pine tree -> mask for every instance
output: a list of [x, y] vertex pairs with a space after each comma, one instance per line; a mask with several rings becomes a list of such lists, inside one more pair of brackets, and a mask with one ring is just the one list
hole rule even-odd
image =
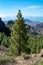
[[[10, 38], [11, 42], [11, 46], [13, 46], [16, 48], [10, 47], [14, 49], [13, 52], [16, 53], [14, 52], [15, 50], [18, 51], [18, 54], [21, 55], [21, 52], [24, 52], [27, 46], [27, 34], [25, 22], [23, 17], [22, 16], [20, 9], [17, 16], [17, 19], [15, 23], [12, 28], [11, 39]], [[14, 45], [12, 45], [12, 44], [13, 44]]]

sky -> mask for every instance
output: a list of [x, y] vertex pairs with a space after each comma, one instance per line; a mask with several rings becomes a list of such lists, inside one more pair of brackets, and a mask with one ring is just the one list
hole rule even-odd
[[17, 14], [18, 10], [22, 10], [21, 11], [24, 17], [28, 17], [31, 16], [36, 17], [34, 16], [38, 17], [38, 16], [42, 17], [43, 15], [43, 0], [0, 0], [0, 17], [12, 16], [11, 17], [18, 15]]

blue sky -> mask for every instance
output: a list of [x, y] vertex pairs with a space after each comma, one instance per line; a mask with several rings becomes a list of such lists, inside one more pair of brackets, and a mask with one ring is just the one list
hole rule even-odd
[[20, 9], [24, 17], [34, 16], [32, 17], [38, 16], [36, 17], [41, 16], [43, 16], [43, 0], [0, 0], [0, 17], [12, 16], [10, 17], [16, 16], [19, 9]]

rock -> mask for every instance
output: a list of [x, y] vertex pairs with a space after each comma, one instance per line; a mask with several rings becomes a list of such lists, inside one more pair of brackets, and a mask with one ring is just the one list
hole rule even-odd
[[27, 56], [26, 56], [23, 58], [27, 60], [30, 59], [31, 56], [29, 55]]
[[43, 54], [40, 56], [43, 57]]
[[20, 56], [19, 55], [16, 59], [15, 57], [15, 61], [18, 63], [22, 63], [22, 62], [24, 58]]

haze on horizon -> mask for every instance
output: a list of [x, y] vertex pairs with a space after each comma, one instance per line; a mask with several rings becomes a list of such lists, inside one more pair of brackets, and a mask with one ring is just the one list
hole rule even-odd
[[0, 17], [4, 17], [9, 16], [11, 17], [16, 16], [17, 13], [19, 9], [20, 9], [24, 17], [28, 17], [31, 16], [36, 17], [34, 16], [39, 17], [43, 17], [43, 0], [0, 0]]

